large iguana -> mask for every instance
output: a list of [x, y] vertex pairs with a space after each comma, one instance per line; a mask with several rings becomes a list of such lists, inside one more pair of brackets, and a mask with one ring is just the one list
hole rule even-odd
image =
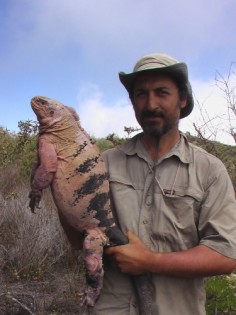
[[[32, 108], [36, 115], [39, 122], [38, 155], [37, 164], [31, 175], [30, 207], [32, 212], [38, 208], [43, 189], [50, 185], [61, 223], [69, 240], [73, 246], [78, 248], [81, 237], [83, 238], [83, 248], [86, 271], [87, 286], [83, 300], [84, 307], [93, 307], [99, 295], [102, 287], [103, 275], [102, 259], [104, 246], [126, 245], [128, 240], [115, 224], [110, 207], [108, 177], [104, 163], [97, 147], [92, 141], [80, 124], [79, 118], [75, 110], [55, 100], [45, 97], [34, 97], [31, 101]], [[140, 304], [140, 315], [151, 315], [151, 293], [146, 276], [136, 276], [132, 278], [137, 291]]]

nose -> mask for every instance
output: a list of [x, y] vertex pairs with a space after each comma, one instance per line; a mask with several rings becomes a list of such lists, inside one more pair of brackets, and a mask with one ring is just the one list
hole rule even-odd
[[147, 96], [146, 105], [147, 109], [151, 110], [155, 110], [155, 109], [159, 108], [158, 99], [153, 91], [149, 91], [148, 95]]

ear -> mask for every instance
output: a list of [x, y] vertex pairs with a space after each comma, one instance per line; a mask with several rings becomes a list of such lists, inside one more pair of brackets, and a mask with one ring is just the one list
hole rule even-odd
[[187, 103], [187, 98], [180, 100], [180, 108], [182, 109], [186, 107]]

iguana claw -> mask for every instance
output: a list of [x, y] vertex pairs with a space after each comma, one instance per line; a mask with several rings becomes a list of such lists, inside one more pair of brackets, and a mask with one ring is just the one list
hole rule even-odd
[[28, 196], [30, 199], [29, 206], [31, 210], [32, 213], [35, 213], [35, 208], [39, 208], [39, 204], [41, 199], [42, 193], [42, 191], [40, 190], [31, 190]]

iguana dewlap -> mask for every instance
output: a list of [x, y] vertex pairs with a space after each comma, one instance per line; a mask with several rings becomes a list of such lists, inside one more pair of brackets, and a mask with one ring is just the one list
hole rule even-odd
[[[83, 237], [83, 247], [87, 276], [87, 288], [85, 293], [84, 304], [88, 306], [93, 306], [99, 295], [102, 287], [103, 274], [102, 259], [104, 246], [121, 245], [127, 244], [128, 240], [115, 224], [110, 208], [108, 176], [102, 158], [98, 149], [91, 140], [87, 133], [81, 128], [78, 115], [73, 109], [47, 97], [34, 97], [31, 101], [32, 108], [36, 115], [39, 122], [38, 157], [38, 163], [31, 176], [30, 208], [32, 212], [38, 208], [43, 189], [50, 186], [62, 225], [72, 245], [78, 247], [79, 238]], [[148, 291], [146, 278], [139, 276], [133, 278], [139, 296], [142, 300], [140, 314], [145, 315], [150, 315], [150, 292]]]

